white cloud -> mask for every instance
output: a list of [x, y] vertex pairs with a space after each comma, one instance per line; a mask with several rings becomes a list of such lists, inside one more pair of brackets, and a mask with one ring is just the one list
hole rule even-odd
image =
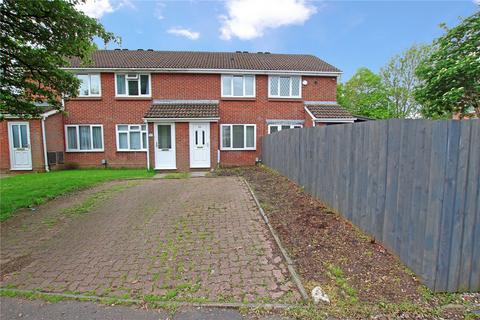
[[160, 20], [164, 19], [163, 10], [164, 6], [165, 8], [165, 3], [161, 2], [157, 2], [156, 7], [155, 5], [154, 13], [153, 13], [155, 17], [159, 20]]
[[80, 3], [75, 7], [79, 10], [84, 12], [87, 16], [98, 19], [102, 17], [106, 14], [111, 13], [123, 7], [127, 7], [135, 10], [135, 6], [131, 0], [119, 0], [115, 1], [115, 4], [112, 4], [112, 0], [87, 0], [83, 3]]
[[200, 33], [198, 32], [192, 31], [188, 29], [184, 28], [174, 27], [169, 29], [168, 28], [167, 32], [174, 35], [181, 36], [194, 40], [198, 39], [200, 37]]
[[271, 29], [289, 25], [301, 25], [317, 12], [317, 8], [310, 4], [305, 0], [227, 0], [226, 4], [227, 14], [219, 17], [222, 23], [220, 30], [222, 40], [228, 40], [235, 37], [246, 40], [262, 37], [266, 29]]

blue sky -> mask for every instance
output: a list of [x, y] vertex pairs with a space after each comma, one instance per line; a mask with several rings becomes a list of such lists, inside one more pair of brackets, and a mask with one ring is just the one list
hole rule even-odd
[[468, 17], [480, 8], [474, 1], [324, 1], [280, 0], [174, 1], [98, 0], [88, 0], [82, 9], [89, 15], [98, 18], [106, 28], [122, 38], [121, 48], [135, 49], [139, 48], [161, 50], [241, 51], [269, 51], [275, 53], [306, 53], [316, 55], [344, 71], [343, 81], [348, 80], [358, 67], [366, 66], [376, 72], [394, 55], [399, 53], [415, 43], [429, 43], [444, 32], [438, 25], [443, 22], [450, 26], [456, 25], [461, 17]]

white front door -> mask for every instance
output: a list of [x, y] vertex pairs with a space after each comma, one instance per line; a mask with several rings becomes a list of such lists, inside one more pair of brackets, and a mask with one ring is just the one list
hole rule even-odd
[[8, 124], [9, 132], [8, 130], [9, 136], [10, 156], [11, 170], [32, 170], [32, 161], [30, 140], [29, 123], [27, 122], [9, 122]]
[[193, 122], [189, 124], [190, 128], [190, 139], [189, 137], [190, 145], [190, 168], [208, 168], [211, 166], [210, 161], [210, 123], [193, 123]]
[[155, 169], [176, 169], [176, 162], [175, 139], [175, 123], [156, 123], [155, 126], [154, 138], [155, 140]]

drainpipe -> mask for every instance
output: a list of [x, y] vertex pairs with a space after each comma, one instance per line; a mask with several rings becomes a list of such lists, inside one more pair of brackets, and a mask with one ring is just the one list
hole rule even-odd
[[149, 134], [149, 125], [146, 119], [144, 119], [144, 121], [146, 125], [147, 144], [146, 154], [147, 160], [146, 159], [147, 165], [147, 170], [151, 169], [150, 168], [150, 160], [149, 143], [150, 139]]
[[47, 152], [46, 137], [45, 125], [45, 121], [46, 117], [44, 116], [43, 115], [41, 119], [42, 137], [43, 146], [44, 160], [46, 173], [47, 172], [51, 171], [49, 169]]

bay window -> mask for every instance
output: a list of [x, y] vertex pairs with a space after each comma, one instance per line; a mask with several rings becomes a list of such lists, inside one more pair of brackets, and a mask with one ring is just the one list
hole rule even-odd
[[103, 151], [103, 125], [65, 125], [66, 143], [66, 152], [74, 152]]
[[301, 76], [269, 76], [269, 97], [278, 98], [301, 98]]
[[76, 76], [80, 81], [79, 93], [78, 96], [81, 97], [99, 97], [101, 94], [101, 87], [100, 74], [77, 74]]
[[146, 125], [133, 125], [121, 124], [116, 126], [117, 151], [146, 151], [147, 147], [147, 138]]
[[222, 97], [255, 97], [255, 75], [222, 75], [221, 89]]
[[150, 74], [127, 73], [129, 74], [116, 74], [115, 78], [116, 88], [116, 96], [122, 97], [133, 97], [150, 96]]
[[221, 150], [256, 150], [256, 126], [252, 124], [226, 124], [221, 126]]

